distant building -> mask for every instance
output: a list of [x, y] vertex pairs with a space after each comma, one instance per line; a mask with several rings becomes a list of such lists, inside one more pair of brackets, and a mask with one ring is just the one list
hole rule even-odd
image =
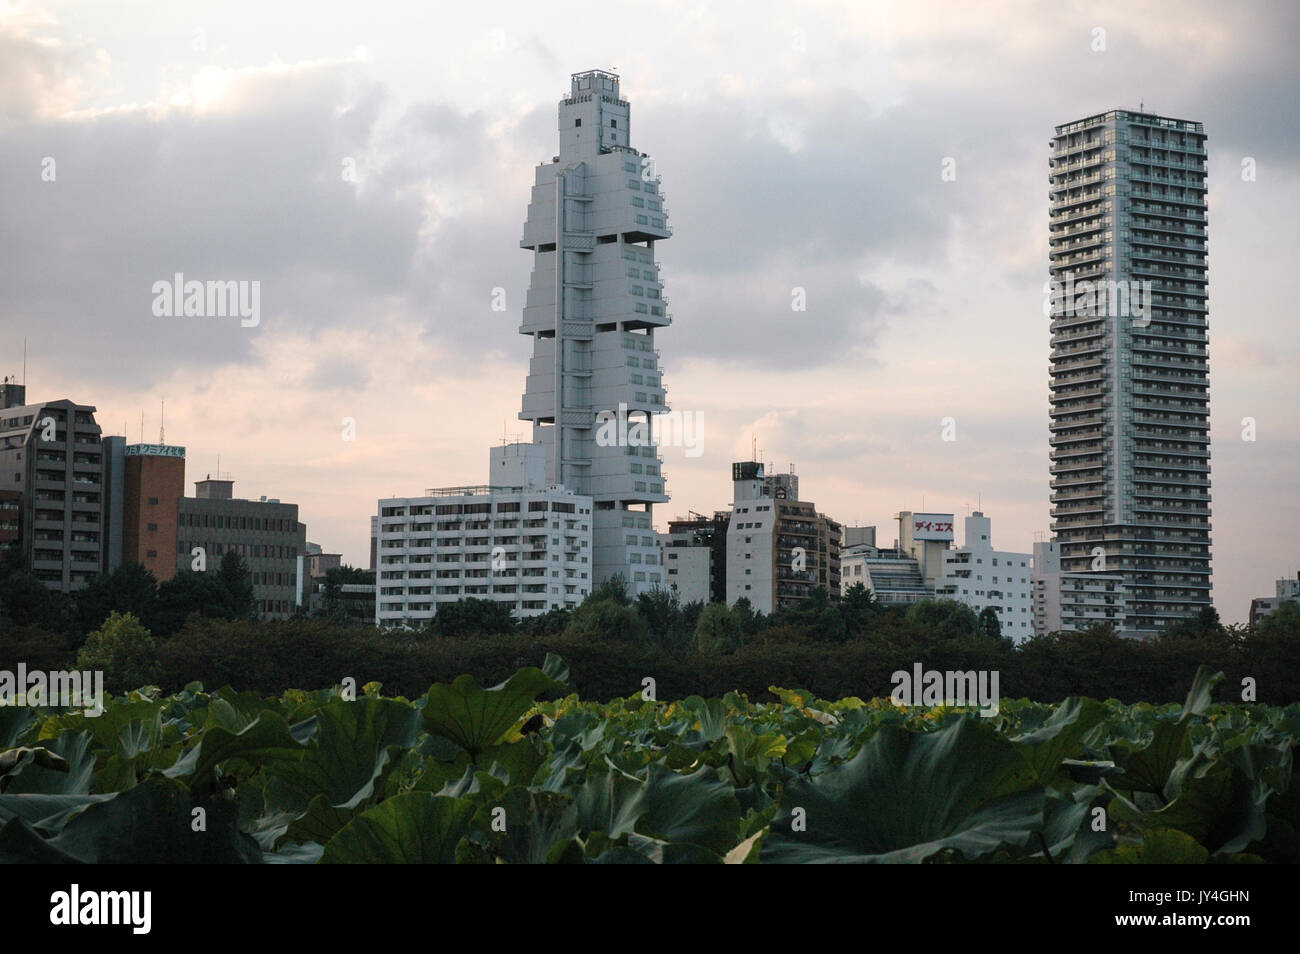
[[847, 547], [861, 545], [876, 546], [876, 526], [849, 527], [845, 525], [843, 535], [842, 546]]
[[233, 480], [209, 478], [196, 482], [196, 496], [179, 499], [176, 569], [189, 569], [193, 565], [195, 548], [202, 548], [207, 571], [215, 573], [225, 552], [236, 552], [243, 557], [251, 573], [254, 595], [254, 611], [261, 620], [284, 619], [294, 615], [302, 588], [298, 573], [298, 557], [306, 549], [305, 527], [298, 519], [298, 506], [273, 499], [246, 500], [233, 497]]
[[1253, 626], [1262, 619], [1273, 612], [1284, 602], [1300, 602], [1300, 574], [1294, 579], [1285, 578], [1276, 580], [1274, 596], [1253, 599], [1250, 607], [1249, 618], [1249, 625]]
[[779, 608], [792, 607], [809, 598], [816, 587], [824, 587], [833, 600], [841, 597], [840, 541], [843, 535], [841, 525], [818, 511], [813, 503], [798, 499], [798, 477], [793, 473], [766, 474], [764, 463], [748, 461], [733, 464], [734, 501], [731, 521], [727, 530], [727, 603], [731, 605], [745, 597], [756, 610], [768, 614]]
[[935, 598], [953, 599], [970, 606], [977, 614], [990, 606], [997, 612], [1001, 634], [1020, 643], [1034, 635], [1033, 616], [1033, 559], [1031, 554], [996, 550], [991, 546], [991, 520], [977, 511], [965, 518], [964, 546], [942, 553], [942, 569], [935, 588]]
[[731, 517], [730, 510], [714, 511], [712, 517], [692, 512], [686, 517], [670, 521], [668, 534], [658, 534], [667, 587], [677, 592], [680, 600], [684, 604], [699, 600], [705, 603], [722, 603], [726, 601], [726, 536]]
[[123, 447], [120, 522], [121, 529], [120, 562], [141, 564], [161, 582], [172, 579], [178, 568], [177, 550], [181, 504], [185, 489], [185, 447], [159, 444], [134, 444]]
[[126, 438], [122, 436], [105, 436], [101, 439], [103, 467], [103, 529], [101, 550], [103, 572], [110, 573], [116, 570], [122, 563], [124, 525], [125, 469]]
[[0, 490], [0, 551], [12, 549], [18, 550], [21, 546], [21, 510], [22, 494], [15, 490]]
[[33, 575], [51, 589], [69, 592], [87, 585], [104, 567], [104, 466], [100, 427], [95, 421], [95, 407], [64, 400], [25, 405], [25, 387], [7, 382], [0, 393], [6, 405], [0, 409], [0, 492], [18, 493], [20, 500], [18, 522], [20, 557]]
[[657, 537], [660, 549], [660, 560], [664, 572], [667, 589], [676, 595], [681, 605], [698, 602], [707, 604], [711, 602], [711, 584], [713, 556], [710, 546], [675, 542], [671, 534], [659, 533]]
[[[572, 74], [570, 89], [558, 106], [559, 153], [537, 166], [520, 246], [533, 253], [533, 265], [519, 332], [532, 337], [532, 356], [519, 418], [532, 423], [532, 445], [543, 450], [544, 486], [564, 487], [593, 498], [591, 583], [622, 575], [632, 595], [663, 587], [653, 526], [653, 505], [669, 500], [649, 418], [669, 413], [659, 362], [656, 332], [670, 325], [655, 245], [671, 236], [659, 180], [647, 155], [631, 147], [629, 102], [621, 98], [619, 76], [598, 69]], [[529, 482], [500, 480], [494, 472], [490, 485], [529, 486]]]
[[473, 598], [503, 602], [518, 617], [538, 615], [555, 608], [575, 608], [592, 589], [592, 498], [560, 488], [539, 489], [489, 485], [428, 490], [422, 497], [379, 500], [375, 623], [385, 626], [413, 626], [433, 620], [440, 604]]
[[1060, 544], [1055, 541], [1034, 543], [1033, 548], [1033, 621], [1035, 635], [1082, 630], [1093, 624], [1109, 624], [1118, 632], [1124, 632], [1129, 611], [1127, 589], [1123, 575], [1115, 572], [1064, 571], [1062, 567]]
[[[350, 583], [339, 585], [336, 597], [339, 611], [346, 620], [359, 622], [374, 623], [376, 612], [375, 608], [377, 588], [374, 583]], [[306, 606], [307, 611], [312, 614], [317, 614], [327, 609], [327, 585], [323, 579], [319, 579], [313, 583]]]
[[1123, 574], [1127, 595], [1126, 634], [1142, 637], [1159, 633], [1171, 622], [1192, 618], [1211, 605], [1211, 484], [1208, 357], [1206, 136], [1202, 123], [1114, 108], [1054, 127], [1049, 164], [1049, 261], [1054, 285], [1050, 303], [1051, 526], [1065, 572], [1091, 572], [1096, 550], [1103, 552], [1106, 570]]
[[846, 589], [860, 582], [882, 606], [905, 607], [922, 600], [934, 598], [934, 587], [926, 582], [916, 558], [898, 549], [881, 549], [869, 544], [862, 543], [844, 547], [840, 557], [842, 586]]

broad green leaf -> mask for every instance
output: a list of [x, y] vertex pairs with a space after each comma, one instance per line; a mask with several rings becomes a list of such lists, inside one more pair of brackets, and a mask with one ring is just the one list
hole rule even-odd
[[457, 845], [468, 832], [471, 820], [477, 809], [474, 803], [465, 799], [440, 797], [424, 792], [412, 792], [393, 797], [356, 817], [331, 838], [324, 848], [320, 863], [446, 864], [455, 862]]
[[[1006, 846], [1022, 847], [1044, 827], [1045, 792], [1015, 746], [986, 725], [968, 716], [934, 733], [917, 734], [893, 727], [881, 728], [853, 759], [811, 779], [796, 779], [781, 796], [781, 808], [761, 849], [763, 862], [830, 863], [896, 862], [918, 863], [949, 848], [972, 860]], [[799, 819], [807, 826], [798, 831]]]
[[1089, 860], [1090, 864], [1205, 864], [1210, 853], [1192, 837], [1183, 832], [1169, 829], [1159, 829], [1148, 834], [1141, 844], [1127, 844], [1114, 849], [1100, 851]]
[[483, 750], [499, 740], [532, 705], [535, 698], [543, 691], [561, 691], [565, 687], [538, 669], [529, 667], [521, 670], [504, 682], [489, 689], [482, 689], [473, 677], [466, 675], [458, 677], [449, 685], [436, 683], [428, 692], [423, 711], [424, 721], [428, 731], [453, 740], [477, 759]]

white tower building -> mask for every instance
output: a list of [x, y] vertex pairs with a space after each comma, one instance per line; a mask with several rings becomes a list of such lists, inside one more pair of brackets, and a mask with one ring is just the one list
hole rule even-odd
[[978, 510], [965, 518], [964, 544], [961, 548], [943, 551], [941, 576], [937, 582], [936, 597], [955, 599], [972, 607], [977, 613], [991, 606], [997, 614], [1002, 635], [1020, 643], [1034, 636], [1032, 555], [1028, 553], [995, 550], [991, 543], [991, 520]]
[[630, 146], [629, 105], [620, 95], [618, 76], [595, 70], [572, 75], [570, 94], [559, 102], [559, 154], [537, 168], [521, 246], [534, 252], [534, 265], [519, 331], [533, 338], [533, 354], [519, 418], [533, 422], [533, 444], [545, 449], [546, 483], [593, 498], [593, 583], [622, 574], [634, 594], [665, 584], [653, 527], [652, 505], [668, 501], [657, 449], [651, 438], [650, 416], [668, 411], [655, 348], [654, 330], [670, 323], [655, 258], [655, 242], [671, 236], [652, 158]]

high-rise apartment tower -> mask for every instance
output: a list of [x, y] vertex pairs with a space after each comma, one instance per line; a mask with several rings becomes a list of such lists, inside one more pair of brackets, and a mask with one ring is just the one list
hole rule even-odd
[[1192, 616], [1210, 603], [1210, 470], [1207, 335], [1206, 137], [1201, 123], [1118, 109], [1057, 126], [1050, 147], [1051, 488], [1052, 524], [1063, 572], [1122, 573], [1128, 598], [1124, 632], [1141, 637], [1159, 632], [1171, 621]]

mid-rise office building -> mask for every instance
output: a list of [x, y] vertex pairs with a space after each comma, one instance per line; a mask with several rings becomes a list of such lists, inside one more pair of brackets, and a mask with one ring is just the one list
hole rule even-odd
[[122, 464], [121, 508], [114, 507], [120, 521], [120, 546], [117, 557], [120, 562], [141, 564], [161, 582], [173, 578], [178, 568], [177, 551], [181, 514], [181, 504], [185, 490], [185, 447], [161, 444], [131, 444], [123, 447]]
[[1205, 134], [1201, 123], [1117, 108], [1056, 127], [1050, 157], [1051, 478], [1052, 525], [1064, 572], [1089, 571], [1097, 554], [1104, 557], [1104, 570], [1122, 573], [1129, 597], [1125, 633], [1146, 638], [1210, 605], [1210, 482]]
[[255, 614], [262, 620], [284, 619], [294, 616], [302, 590], [298, 558], [306, 546], [306, 528], [298, 519], [298, 506], [273, 499], [246, 500], [233, 497], [233, 480], [208, 477], [196, 483], [196, 495], [178, 500], [178, 539], [176, 543], [175, 562], [176, 569], [191, 569], [194, 565], [196, 547], [201, 549], [206, 572], [215, 572], [226, 552], [234, 552], [243, 557], [251, 574]]
[[21, 559], [35, 577], [52, 589], [69, 592], [87, 585], [104, 567], [104, 468], [100, 427], [95, 420], [95, 408], [68, 400], [25, 404], [25, 386], [7, 383], [2, 391], [6, 406], [0, 409], [0, 490], [19, 495], [19, 548]]
[[630, 145], [630, 104], [620, 96], [619, 76], [595, 70], [572, 74], [569, 94], [559, 102], [559, 154], [538, 166], [521, 243], [535, 258], [519, 332], [531, 337], [534, 347], [519, 418], [533, 423], [532, 443], [544, 449], [545, 486], [563, 486], [594, 501], [591, 576], [594, 584], [614, 575], [623, 575], [634, 595], [663, 584], [645, 566], [657, 558], [652, 507], [669, 500], [649, 419], [669, 410], [659, 368], [655, 332], [671, 322], [656, 259], [656, 243], [671, 236], [659, 180], [650, 157]]
[[816, 510], [815, 503], [798, 500], [798, 478], [793, 472], [767, 475], [764, 464], [754, 461], [733, 463], [734, 504], [727, 532], [727, 604], [732, 605], [743, 597], [758, 611], [768, 614], [779, 608], [790, 608], [810, 598], [815, 588], [824, 587], [833, 600], [841, 596], [840, 542], [843, 534], [840, 524]]
[[965, 518], [963, 547], [943, 551], [941, 572], [935, 590], [935, 597], [956, 600], [970, 606], [977, 614], [990, 607], [996, 611], [1002, 636], [1021, 642], [1034, 635], [1033, 599], [1033, 556], [1029, 553], [995, 550], [991, 543], [991, 520], [978, 510]]

